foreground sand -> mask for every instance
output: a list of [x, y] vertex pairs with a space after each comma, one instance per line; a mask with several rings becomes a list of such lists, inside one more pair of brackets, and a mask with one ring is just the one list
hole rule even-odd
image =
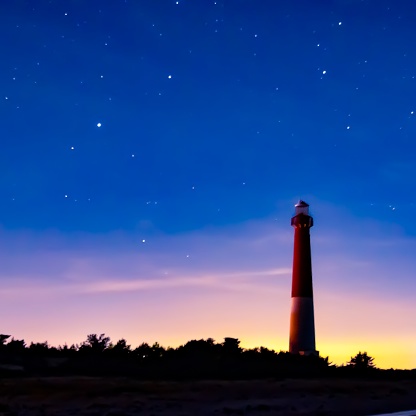
[[68, 377], [64, 378], [42, 378], [4, 379], [0, 380], [0, 415], [22, 415], [29, 416], [66, 415], [111, 416], [134, 415], [164, 416], [173, 415], [246, 415], [252, 416], [267, 415], [363, 415], [411, 409], [416, 409], [416, 380], [395, 382], [387, 381], [323, 380], [302, 380], [222, 381], [172, 382], [148, 382], [119, 378], [101, 378]]

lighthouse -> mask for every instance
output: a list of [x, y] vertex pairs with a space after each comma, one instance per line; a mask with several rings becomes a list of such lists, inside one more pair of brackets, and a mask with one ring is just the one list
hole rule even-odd
[[310, 229], [313, 225], [313, 219], [309, 214], [309, 205], [305, 202], [301, 200], [295, 205], [295, 214], [291, 220], [291, 224], [294, 229], [294, 248], [292, 278], [290, 325], [289, 352], [291, 353], [305, 355], [318, 355], [315, 345], [315, 334], [314, 315], [313, 296], [312, 273], [311, 258]]

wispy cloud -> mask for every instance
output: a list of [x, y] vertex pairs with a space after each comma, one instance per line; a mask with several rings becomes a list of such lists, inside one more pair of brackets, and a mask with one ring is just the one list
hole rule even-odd
[[79, 285], [73, 288], [82, 292], [92, 293], [107, 292], [135, 291], [140, 290], [149, 290], [161, 288], [177, 287], [204, 286], [225, 290], [255, 290], [259, 288], [260, 284], [253, 279], [263, 277], [290, 276], [291, 270], [284, 268], [278, 269], [246, 272], [248, 271], [230, 273], [203, 275], [196, 275], [192, 277], [182, 277], [178, 276], [147, 280], [127, 280], [117, 279], [97, 281], [83, 285]]
[[290, 277], [291, 269], [281, 268], [282, 269], [257, 270], [228, 273], [220, 272], [207, 274], [183, 272], [166, 272], [163, 277], [154, 278], [150, 279], [146, 278], [126, 279], [122, 276], [96, 276], [92, 279], [79, 279], [70, 282], [50, 281], [35, 284], [30, 279], [23, 277], [1, 290], [0, 294], [17, 297], [38, 296], [52, 296], [82, 293], [101, 293], [145, 291], [178, 287], [209, 287], [221, 290], [244, 290], [257, 291], [265, 286], [264, 281], [259, 281], [260, 277], [274, 278], [279, 276]]

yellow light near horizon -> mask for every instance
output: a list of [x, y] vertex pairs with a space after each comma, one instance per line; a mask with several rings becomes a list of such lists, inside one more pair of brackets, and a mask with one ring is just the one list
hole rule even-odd
[[339, 365], [346, 364], [349, 360], [359, 352], [367, 352], [368, 355], [374, 358], [374, 363], [376, 367], [384, 369], [394, 368], [397, 369], [409, 369], [416, 368], [416, 355], [411, 350], [411, 346], [415, 344], [416, 339], [405, 342], [399, 339], [393, 340], [382, 339], [368, 342], [368, 340], [364, 343], [359, 340], [340, 340], [336, 343], [332, 342], [323, 342], [319, 344], [320, 356], [329, 356], [330, 361], [334, 364]]

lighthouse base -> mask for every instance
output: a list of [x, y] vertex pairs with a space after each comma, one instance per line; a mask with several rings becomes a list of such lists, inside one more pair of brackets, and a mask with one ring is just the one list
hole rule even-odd
[[313, 350], [315, 351], [299, 351], [298, 354], [304, 356], [311, 356], [309, 355], [319, 356], [319, 351]]
[[307, 355], [319, 355], [319, 352], [315, 348], [315, 337], [314, 316], [313, 297], [292, 297], [291, 302], [290, 331], [289, 352], [296, 354]]

